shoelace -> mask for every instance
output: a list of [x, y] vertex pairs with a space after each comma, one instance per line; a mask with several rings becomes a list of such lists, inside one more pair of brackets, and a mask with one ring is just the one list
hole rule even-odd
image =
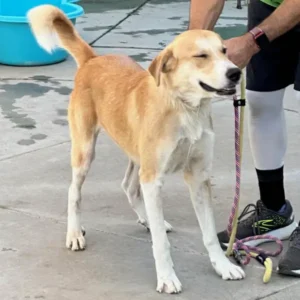
[[[256, 221], [258, 221], [258, 209], [256, 205], [252, 204], [248, 204], [241, 213], [239, 217], [238, 218], [239, 223], [242, 224], [249, 225], [247, 224], [253, 223], [254, 219]], [[243, 218], [250, 214], [251, 214], [249, 217], [243, 220], [241, 219]], [[251, 211], [250, 208], [253, 208]]]
[[[252, 225], [257, 222], [259, 221], [259, 216], [261, 212], [260, 206], [252, 204], [248, 204], [244, 209], [238, 218], [238, 223], [241, 225], [247, 226]], [[253, 231], [254, 235], [259, 235], [261, 234], [260, 229], [261, 228], [253, 226]], [[246, 216], [248, 215], [251, 214], [250, 216], [245, 219], [242, 219]]]

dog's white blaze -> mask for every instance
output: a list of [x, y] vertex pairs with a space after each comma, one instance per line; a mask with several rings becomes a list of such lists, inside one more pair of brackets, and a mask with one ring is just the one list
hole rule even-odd
[[199, 39], [196, 43], [199, 48], [199, 51], [207, 51], [213, 56], [214, 62], [214, 73], [213, 71], [214, 76], [212, 77], [206, 78], [209, 80], [205, 83], [215, 87], [213, 88], [221, 89], [228, 84], [228, 79], [226, 75], [227, 71], [232, 68], [236, 68], [236, 64], [235, 66], [231, 61], [227, 59], [222, 55], [220, 51], [221, 51], [222, 45], [220, 41], [216, 40], [212, 41], [211, 39], [204, 40], [206, 39]]
[[215, 65], [215, 74], [217, 74], [216, 79], [217, 77], [217, 88], [222, 88], [228, 84], [229, 80], [226, 75], [229, 69], [236, 68], [236, 67], [233, 63], [226, 59], [219, 59], [221, 60], [216, 60]]
[[209, 50], [214, 52], [214, 51], [222, 46], [220, 41], [216, 40], [218, 39], [211, 40], [213, 39], [207, 39], [201, 38], [196, 41], [196, 45], [198, 46], [200, 51], [204, 50]]

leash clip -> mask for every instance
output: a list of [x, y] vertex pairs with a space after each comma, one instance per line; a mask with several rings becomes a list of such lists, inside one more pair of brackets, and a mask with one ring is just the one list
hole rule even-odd
[[246, 104], [246, 100], [244, 99], [235, 99], [233, 102], [234, 107], [239, 107], [247, 105]]
[[242, 265], [242, 260], [243, 262], [242, 256], [240, 252], [241, 251], [239, 251], [235, 249], [233, 249], [233, 256], [236, 261], [239, 265]]

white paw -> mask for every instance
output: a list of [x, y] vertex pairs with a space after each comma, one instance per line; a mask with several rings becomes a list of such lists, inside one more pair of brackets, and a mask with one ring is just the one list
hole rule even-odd
[[164, 221], [165, 226], [166, 230], [166, 232], [171, 232], [173, 229], [172, 225], [166, 221]]
[[177, 277], [174, 271], [167, 277], [162, 277], [158, 276], [157, 291], [157, 292], [162, 293], [164, 292], [170, 294], [176, 294], [181, 292], [182, 291], [182, 287], [181, 283]]
[[224, 257], [224, 258], [216, 260], [213, 262], [212, 260], [212, 264], [217, 273], [217, 274], [221, 276], [223, 280], [240, 280], [244, 278], [245, 278], [245, 273], [242, 269], [242, 268], [230, 262], [228, 258]]
[[[137, 222], [147, 228], [148, 231], [150, 231], [150, 228], [147, 220], [143, 219], [138, 219], [138, 221]], [[166, 232], [171, 232], [173, 229], [172, 225], [170, 224], [166, 221], [164, 221]]]
[[84, 250], [86, 245], [84, 235], [85, 235], [85, 231], [82, 227], [82, 230], [77, 231], [79, 230], [68, 231], [66, 239], [66, 247], [74, 251]]

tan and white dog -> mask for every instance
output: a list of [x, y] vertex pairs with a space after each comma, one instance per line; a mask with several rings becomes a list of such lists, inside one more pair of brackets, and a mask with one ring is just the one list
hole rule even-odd
[[66, 49], [76, 60], [78, 67], [74, 89], [71, 95], [68, 114], [72, 144], [71, 160], [73, 175], [69, 190], [68, 209], [68, 224], [66, 246], [74, 250], [83, 250], [86, 244], [80, 221], [81, 188], [95, 155], [95, 143], [99, 131], [102, 127], [129, 157], [129, 164], [122, 185], [130, 204], [137, 215], [140, 223], [150, 228], [157, 275], [157, 292], [177, 293], [182, 290], [182, 286], [175, 273], [170, 252], [170, 246], [166, 232], [173, 228], [164, 220], [161, 196], [161, 190], [166, 174], [183, 169], [185, 181], [189, 188], [191, 198], [203, 235], [203, 241], [215, 271], [225, 280], [236, 280], [244, 278], [245, 274], [241, 268], [231, 263], [222, 250], [217, 239], [212, 204], [210, 174], [213, 157], [214, 135], [211, 117], [211, 98], [217, 95], [232, 95], [240, 78], [241, 71], [227, 59], [221, 37], [210, 31], [195, 30], [182, 33], [153, 60], [148, 70], [145, 70], [130, 58], [123, 55], [113, 55], [97, 56], [93, 50], [78, 34], [73, 25], [59, 9], [49, 5], [37, 6], [28, 12], [28, 16], [33, 32], [39, 44], [45, 49], [50, 52], [59, 47]]

